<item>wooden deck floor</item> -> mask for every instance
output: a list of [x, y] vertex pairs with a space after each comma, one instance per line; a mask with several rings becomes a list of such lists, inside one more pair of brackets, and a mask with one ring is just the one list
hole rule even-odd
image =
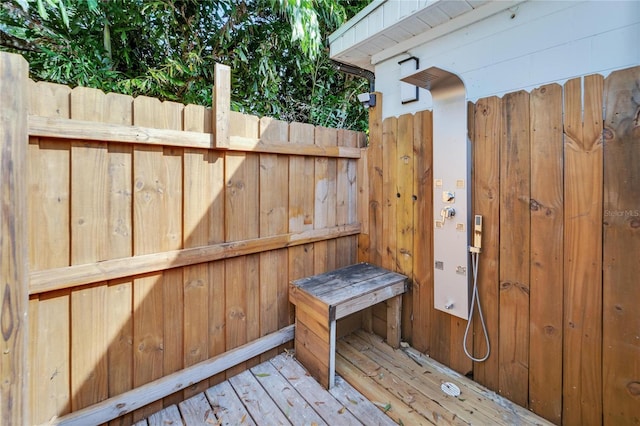
[[[385, 425], [550, 425], [552, 424], [411, 349], [394, 350], [378, 336], [360, 331], [339, 340], [336, 358], [337, 372], [336, 385], [329, 393], [321, 387], [291, 355], [282, 354], [178, 404], [170, 406], [140, 422], [135, 426], [176, 425]], [[462, 390], [459, 397], [447, 396], [441, 389], [442, 382], [452, 382]]]
[[319, 385], [291, 355], [282, 354], [184, 401], [179, 404], [170, 406], [142, 421], [138, 422], [135, 426], [200, 425], [369, 425], [394, 425], [394, 422], [341, 378], [336, 378], [336, 385], [329, 393]]
[[[395, 350], [386, 344], [380, 336], [359, 331], [341, 339], [338, 344], [336, 362], [337, 373], [363, 394], [369, 400], [388, 409], [387, 414], [399, 424], [410, 425], [524, 425], [553, 425], [547, 421], [446, 367], [410, 348]], [[441, 385], [446, 382], [454, 383], [462, 391], [458, 397], [449, 396], [442, 391]]]

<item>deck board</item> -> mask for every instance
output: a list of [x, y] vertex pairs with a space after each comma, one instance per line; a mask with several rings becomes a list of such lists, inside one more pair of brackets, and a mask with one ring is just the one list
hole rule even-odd
[[[206, 390], [176, 405], [172, 405], [150, 416], [147, 424], [224, 425], [374, 425], [410, 424], [415, 425], [466, 425], [470, 424], [521, 425], [552, 425], [543, 419], [410, 348], [394, 349], [385, 343], [382, 337], [360, 330], [341, 339], [337, 346], [336, 385], [328, 392], [289, 354], [281, 354]], [[461, 395], [457, 398], [448, 396], [441, 391], [440, 386], [445, 381], [454, 383], [460, 387]]]

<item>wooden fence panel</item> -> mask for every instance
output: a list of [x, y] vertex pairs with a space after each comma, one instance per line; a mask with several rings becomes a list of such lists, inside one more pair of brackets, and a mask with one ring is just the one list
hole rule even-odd
[[600, 424], [602, 413], [602, 262], [602, 200], [603, 160], [601, 135], [602, 129], [602, 100], [603, 80], [601, 76], [589, 76], [583, 80], [579, 78], [568, 81], [564, 87], [565, 176], [564, 185], [565, 203], [564, 244], [564, 310], [563, 349], [563, 424], [572, 425]]
[[603, 305], [603, 407], [605, 424], [640, 424], [640, 316], [638, 312], [640, 263], [640, 66], [612, 73], [605, 81], [604, 166], [604, 233], [603, 250], [604, 254]]
[[[212, 131], [212, 113], [203, 107], [189, 106], [143, 97], [135, 98], [82, 88], [73, 90], [63, 86], [30, 83], [32, 123], [47, 123], [56, 129], [51, 135], [42, 127], [30, 140], [28, 162], [30, 258], [36, 282], [29, 305], [30, 330], [34, 331], [30, 354], [32, 415], [38, 423], [94, 403], [203, 360], [292, 323], [292, 310], [288, 301], [288, 280], [314, 274], [314, 244], [326, 247], [317, 265], [322, 271], [355, 261], [357, 222], [357, 147], [363, 135], [321, 128], [317, 139], [314, 126], [297, 123], [288, 124], [231, 113], [229, 151], [208, 149], [204, 143], [184, 144], [170, 141], [183, 132], [189, 140], [203, 141]], [[221, 381], [226, 375], [220, 374], [110, 423], [114, 425], [136, 421], [152, 412]], [[87, 132], [76, 133], [79, 139], [73, 139], [61, 128], [100, 121], [112, 127], [106, 142]], [[315, 162], [325, 164], [326, 189], [321, 196], [323, 217], [315, 221]], [[240, 144], [256, 140], [258, 153], [249, 146], [243, 151]], [[302, 179], [290, 179], [289, 167], [297, 170]], [[68, 284], [84, 273], [98, 275]], [[48, 116], [61, 118], [53, 124], [41, 120]], [[169, 129], [169, 138], [162, 136], [162, 129]], [[244, 364], [249, 366], [259, 361], [257, 357]], [[155, 135], [146, 143], [143, 134]]]
[[547, 85], [531, 92], [531, 209], [530, 319], [529, 392], [529, 407], [538, 414], [555, 423], [560, 423], [562, 411], [562, 339], [563, 259], [563, 167], [562, 110], [562, 87], [558, 85]]

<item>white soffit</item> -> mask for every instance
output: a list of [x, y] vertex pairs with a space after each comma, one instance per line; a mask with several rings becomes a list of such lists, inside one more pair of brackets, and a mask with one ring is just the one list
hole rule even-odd
[[331, 58], [338, 61], [374, 71], [375, 64], [406, 52], [415, 47], [515, 6], [525, 0], [375, 0], [364, 9], [329, 36]]

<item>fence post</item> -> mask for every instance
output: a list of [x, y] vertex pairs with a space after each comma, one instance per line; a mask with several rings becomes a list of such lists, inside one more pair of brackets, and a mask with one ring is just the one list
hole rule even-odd
[[212, 100], [212, 107], [214, 134], [214, 148], [229, 148], [230, 144], [229, 128], [230, 126], [230, 96], [231, 92], [230, 75], [230, 67], [222, 64], [215, 64], [214, 77], [214, 84]]
[[0, 416], [3, 420], [3, 424], [21, 426], [29, 423], [27, 396], [27, 343], [28, 275], [26, 201], [26, 157], [28, 142], [27, 116], [28, 112], [28, 63], [19, 55], [0, 52], [0, 252], [1, 265], [0, 280], [0, 329], [1, 333], [0, 350]]

